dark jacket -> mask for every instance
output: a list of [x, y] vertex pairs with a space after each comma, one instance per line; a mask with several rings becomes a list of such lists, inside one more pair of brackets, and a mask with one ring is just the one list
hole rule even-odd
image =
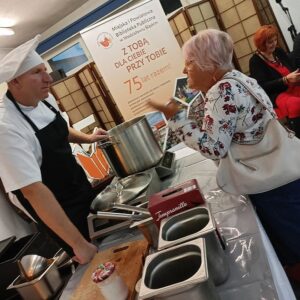
[[[274, 107], [276, 107], [275, 101], [277, 96], [281, 93], [287, 90], [288, 86], [284, 84], [282, 79], [282, 75], [266, 63], [260, 56], [255, 53], [251, 58], [249, 62], [250, 76], [256, 79], [261, 86], [266, 92], [270, 98], [272, 102]], [[292, 72], [295, 68], [293, 66], [292, 62], [288, 56], [284, 51], [284, 50], [280, 48], [276, 48], [274, 54], [279, 61]]]
[[300, 33], [298, 33], [294, 41], [293, 50], [292, 54], [293, 56], [295, 67], [300, 68]]

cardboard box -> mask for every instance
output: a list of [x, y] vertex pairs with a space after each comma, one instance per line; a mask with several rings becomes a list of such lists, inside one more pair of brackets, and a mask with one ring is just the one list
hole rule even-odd
[[205, 200], [203, 196], [199, 187], [196, 179], [192, 179], [181, 184], [166, 189], [160, 192], [154, 194], [149, 197], [148, 210], [149, 210], [156, 225], [159, 227], [161, 220], [170, 216], [191, 208], [205, 203]]

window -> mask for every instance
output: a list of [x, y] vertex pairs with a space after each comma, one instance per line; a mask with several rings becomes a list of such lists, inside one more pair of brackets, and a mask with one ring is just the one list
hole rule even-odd
[[72, 70], [88, 61], [88, 59], [83, 50], [79, 42], [69, 48], [60, 53], [49, 60], [48, 61], [49, 65], [50, 65], [53, 71], [59, 70], [61, 69], [66, 73]]
[[166, 14], [168, 14], [181, 7], [182, 7], [182, 5], [180, 1], [181, 0], [160, 0], [160, 2], [165, 13]]

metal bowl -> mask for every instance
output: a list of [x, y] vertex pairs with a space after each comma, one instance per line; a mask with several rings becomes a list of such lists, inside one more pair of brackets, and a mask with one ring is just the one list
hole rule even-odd
[[38, 300], [45, 299], [53, 299], [53, 297], [58, 291], [61, 287], [63, 283], [62, 279], [58, 271], [56, 264], [56, 259], [52, 259], [50, 265], [37, 277], [30, 281], [24, 281], [19, 275], [6, 289], [13, 289], [17, 290], [20, 295], [21, 295], [22, 299]]
[[33, 254], [31, 255], [26, 255], [22, 257], [18, 264], [19, 265], [21, 277], [22, 277], [28, 281], [29, 281], [37, 277], [41, 274], [48, 268], [49, 262], [47, 258], [37, 255]]

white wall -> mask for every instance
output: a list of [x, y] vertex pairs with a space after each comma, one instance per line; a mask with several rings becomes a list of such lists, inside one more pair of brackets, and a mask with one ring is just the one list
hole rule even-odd
[[[90, 0], [83, 5], [78, 9], [57, 23], [42, 34], [42, 40], [43, 40], [53, 35], [57, 32], [61, 30], [95, 9], [108, 1], [106, 0]], [[48, 50], [41, 55], [45, 62], [45, 64], [49, 72], [53, 71], [47, 61], [56, 55], [60, 53], [75, 44], [75, 43], [79, 42], [84, 51], [86, 56], [87, 56], [88, 60], [85, 64], [81, 65], [67, 73], [67, 76], [71, 75], [81, 69], [85, 65], [93, 60], [90, 53], [81, 37], [80, 33], [77, 33], [71, 37], [63, 42]], [[130, 1], [114, 11], [112, 13], [116, 12], [124, 7], [128, 7], [134, 2], [141, 1], [139, 0], [130, 0]], [[102, 18], [107, 18], [110, 14], [106, 16]]]
[[[43, 40], [51, 36], [60, 30], [73, 23], [84, 16], [102, 5], [108, 1], [109, 0], [90, 0], [84, 4], [79, 8], [57, 23], [44, 32], [42, 34], [42, 40]], [[136, 2], [141, 0], [129, 0], [128, 3], [127, 3], [120, 7], [123, 7], [131, 5], [131, 2]], [[97, 22], [101, 20], [96, 21]]]
[[[281, 8], [279, 4], [277, 4], [275, 0], [269, 0], [269, 2], [272, 8], [278, 23], [290, 49], [291, 50], [292, 50], [293, 44], [292, 37], [291, 39], [290, 33], [287, 29], [291, 24], [287, 16]], [[300, 32], [300, 20], [299, 16], [300, 8], [300, 1], [298, 0], [282, 0], [281, 2], [284, 7], [288, 8], [293, 22], [295, 26], [297, 32]]]
[[73, 23], [84, 16], [97, 8], [106, 2], [108, 1], [106, 0], [90, 0], [84, 4], [79, 8], [57, 23], [44, 32], [42, 34], [42, 40], [43, 40], [51, 36], [60, 30]]
[[[53, 35], [59, 31], [63, 29], [97, 8], [108, 1], [106, 0], [90, 0], [81, 6], [81, 7], [70, 14], [44, 32], [42, 34], [42, 41]], [[82, 39], [79, 33], [73, 36], [67, 40], [63, 42], [51, 49], [42, 54], [42, 57], [49, 72], [53, 71], [47, 61], [54, 56], [65, 50], [76, 43], [79, 42], [89, 60], [86, 64], [92, 61], [91, 56]], [[78, 70], [84, 66], [83, 64], [77, 68], [73, 70], [66, 75], [70, 75]]]

